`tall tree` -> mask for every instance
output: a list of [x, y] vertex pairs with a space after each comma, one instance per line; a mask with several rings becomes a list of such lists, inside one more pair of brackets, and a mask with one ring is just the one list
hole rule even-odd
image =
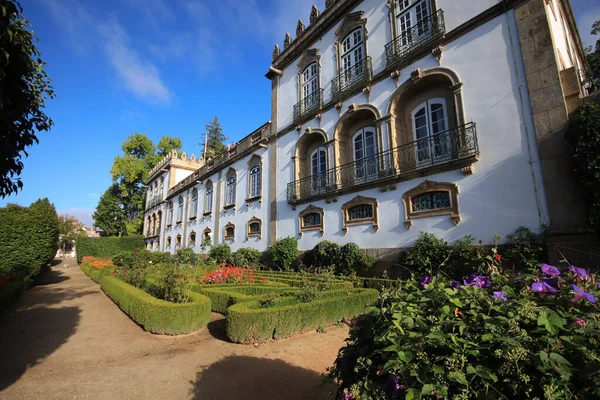
[[212, 122], [206, 125], [206, 131], [203, 135], [203, 140], [200, 144], [202, 147], [202, 151], [204, 159], [207, 160], [211, 158], [214, 158], [225, 151], [226, 147], [224, 143], [222, 143], [226, 140], [226, 136], [222, 133], [222, 127], [218, 119], [218, 116], [215, 116]]
[[126, 220], [127, 220], [125, 211], [123, 210], [122, 201], [119, 195], [120, 190], [118, 186], [114, 184], [110, 187], [109, 187], [101, 197], [98, 205], [92, 216], [94, 220], [94, 225], [103, 230], [105, 235], [112, 236], [120, 236], [126, 234]]
[[38, 39], [31, 29], [30, 23], [24, 18], [20, 4], [15, 0], [0, 0], [0, 161], [0, 198], [22, 190], [23, 184], [19, 176], [23, 169], [22, 154], [28, 155], [26, 149], [39, 141], [35, 132], [48, 131], [54, 123], [42, 110], [45, 106], [45, 98], [54, 98], [54, 93], [48, 77], [44, 69], [44, 64], [34, 43]]
[[[587, 55], [587, 59], [591, 69], [592, 73], [592, 79], [594, 86], [596, 90], [600, 88], [600, 38], [596, 42], [594, 47], [590, 46], [586, 49]], [[591, 35], [596, 35], [600, 34], [600, 19], [592, 25]]]
[[60, 234], [59, 239], [59, 248], [62, 249], [63, 256], [66, 252], [71, 250], [75, 244], [76, 239], [81, 236], [85, 235], [85, 231], [81, 222], [74, 216], [67, 214], [61, 214], [58, 216], [59, 230]]
[[175, 138], [167, 136], [163, 136], [159, 142], [157, 146], [158, 150], [158, 154], [163, 157], [169, 154], [174, 150], [178, 150], [182, 148], [182, 143], [180, 138]]

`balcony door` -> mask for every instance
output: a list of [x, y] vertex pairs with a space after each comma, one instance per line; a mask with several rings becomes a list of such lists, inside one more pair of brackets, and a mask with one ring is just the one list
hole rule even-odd
[[415, 43], [431, 32], [430, 12], [429, 5], [429, 0], [396, 0], [396, 24], [399, 50], [401, 51]]
[[323, 147], [319, 147], [312, 152], [311, 157], [311, 189], [314, 194], [320, 193], [326, 189], [326, 149]]
[[364, 182], [373, 179], [377, 177], [377, 150], [376, 131], [375, 127], [366, 127], [359, 130], [353, 137], [353, 145], [355, 166], [354, 173], [355, 182]]
[[363, 40], [362, 28], [357, 28], [352, 32], [342, 41], [341, 50], [341, 78], [340, 85], [342, 90], [364, 77], [365, 71], [364, 58], [365, 60]]
[[413, 130], [415, 137], [416, 146], [415, 146], [417, 166], [429, 165], [446, 161], [451, 158], [451, 153], [446, 102], [444, 98], [435, 98], [422, 103], [413, 110], [412, 117]]
[[302, 76], [302, 106], [301, 113], [312, 109], [318, 105], [318, 91], [319, 87], [318, 76], [318, 67], [316, 62], [313, 62], [303, 71]]

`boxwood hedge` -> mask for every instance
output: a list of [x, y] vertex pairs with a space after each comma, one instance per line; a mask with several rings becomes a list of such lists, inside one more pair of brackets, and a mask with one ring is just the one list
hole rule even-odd
[[146, 330], [153, 333], [173, 335], [193, 332], [206, 325], [210, 321], [211, 303], [209, 297], [190, 291], [190, 302], [183, 304], [172, 303], [154, 298], [145, 292], [132, 286], [113, 276], [104, 275], [101, 281], [101, 287], [108, 296], [132, 319]]
[[83, 237], [78, 239], [76, 243], [77, 259], [78, 263], [81, 263], [81, 261], [84, 256], [104, 257], [111, 257], [122, 251], [132, 251], [136, 249], [144, 249], [144, 238], [141, 236], [127, 236], [125, 237], [107, 237], [93, 238]]
[[212, 311], [226, 315], [228, 307], [234, 304], [255, 300], [270, 294], [277, 295], [290, 294], [299, 290], [298, 288], [279, 286], [253, 285], [242, 285], [244, 286], [223, 287], [195, 286], [192, 290], [207, 296], [211, 299], [211, 307]]
[[229, 307], [227, 317], [227, 334], [230, 340], [239, 343], [252, 343], [287, 337], [293, 334], [333, 324], [345, 317], [350, 318], [360, 315], [365, 311], [368, 305], [376, 300], [378, 296], [378, 291], [373, 289], [355, 289], [350, 291], [344, 290], [323, 292], [322, 297], [317, 300], [305, 303], [300, 302], [294, 297], [285, 297], [275, 300], [274, 305], [270, 307], [261, 307], [259, 300], [235, 304]]

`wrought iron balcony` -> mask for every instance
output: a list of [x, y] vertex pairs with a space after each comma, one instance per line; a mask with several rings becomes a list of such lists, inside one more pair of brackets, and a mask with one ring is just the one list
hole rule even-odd
[[333, 79], [331, 84], [332, 88], [332, 99], [335, 101], [340, 99], [345, 94], [353, 90], [354, 89], [363, 85], [371, 79], [372, 75], [372, 66], [371, 57], [366, 57], [365, 59], [342, 72], [335, 78]]
[[398, 62], [405, 58], [417, 50], [427, 46], [432, 42], [444, 36], [445, 34], [445, 27], [443, 11], [439, 10], [426, 19], [421, 21], [406, 31], [401, 34], [385, 46], [386, 58], [386, 65], [389, 66]]
[[320, 89], [315, 92], [311, 94], [304, 98], [294, 106], [294, 114], [293, 119], [295, 123], [301, 120], [305, 117], [321, 109], [323, 101], [323, 89]]
[[424, 138], [344, 165], [289, 183], [287, 187], [287, 201], [292, 204], [301, 201], [324, 195], [330, 195], [341, 191], [358, 187], [373, 182], [395, 178], [408, 178], [410, 174], [425, 172], [432, 167], [450, 163], [475, 161], [479, 154], [476, 130], [476, 124], [472, 122], [465, 125]]
[[163, 200], [162, 196], [158, 196], [158, 197], [151, 198], [147, 203], [146, 210], [150, 209], [160, 204]]

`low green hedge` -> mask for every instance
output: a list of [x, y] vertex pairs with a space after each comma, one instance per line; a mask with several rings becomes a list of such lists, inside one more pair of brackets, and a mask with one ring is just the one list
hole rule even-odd
[[[298, 287], [304, 285], [305, 282], [303, 278], [299, 276], [283, 277], [266, 276], [269, 282], [275, 282], [284, 283], [290, 286]], [[350, 282], [340, 280], [336, 280], [331, 283], [331, 290], [346, 289], [351, 289], [355, 286]]]
[[183, 304], [172, 303], [154, 298], [145, 292], [132, 286], [113, 276], [105, 275], [101, 281], [101, 287], [108, 296], [132, 319], [146, 330], [153, 333], [174, 335], [187, 333], [195, 331], [209, 323], [211, 310], [211, 303], [209, 297], [190, 291], [190, 302]]
[[320, 299], [306, 303], [302, 303], [294, 297], [286, 297], [275, 300], [274, 306], [262, 308], [258, 300], [236, 304], [229, 307], [227, 318], [227, 334], [230, 340], [239, 343], [252, 343], [287, 337], [293, 334], [333, 324], [345, 317], [350, 318], [360, 315], [366, 310], [367, 306], [376, 300], [378, 296], [378, 291], [373, 289], [355, 289], [350, 291], [346, 290], [324, 292]]
[[106, 267], [102, 268], [90, 268], [90, 272], [89, 274], [90, 278], [96, 282], [96, 283], [100, 284], [103, 276], [106, 275], [111, 274], [113, 270], [114, 272], [114, 267]]
[[234, 304], [255, 300], [266, 295], [272, 294], [277, 295], [290, 294], [295, 291], [299, 290], [298, 288], [278, 286], [271, 287], [263, 285], [243, 285], [245, 286], [219, 287], [195, 286], [191, 289], [206, 296], [211, 299], [211, 307], [212, 311], [226, 315], [228, 307]]

